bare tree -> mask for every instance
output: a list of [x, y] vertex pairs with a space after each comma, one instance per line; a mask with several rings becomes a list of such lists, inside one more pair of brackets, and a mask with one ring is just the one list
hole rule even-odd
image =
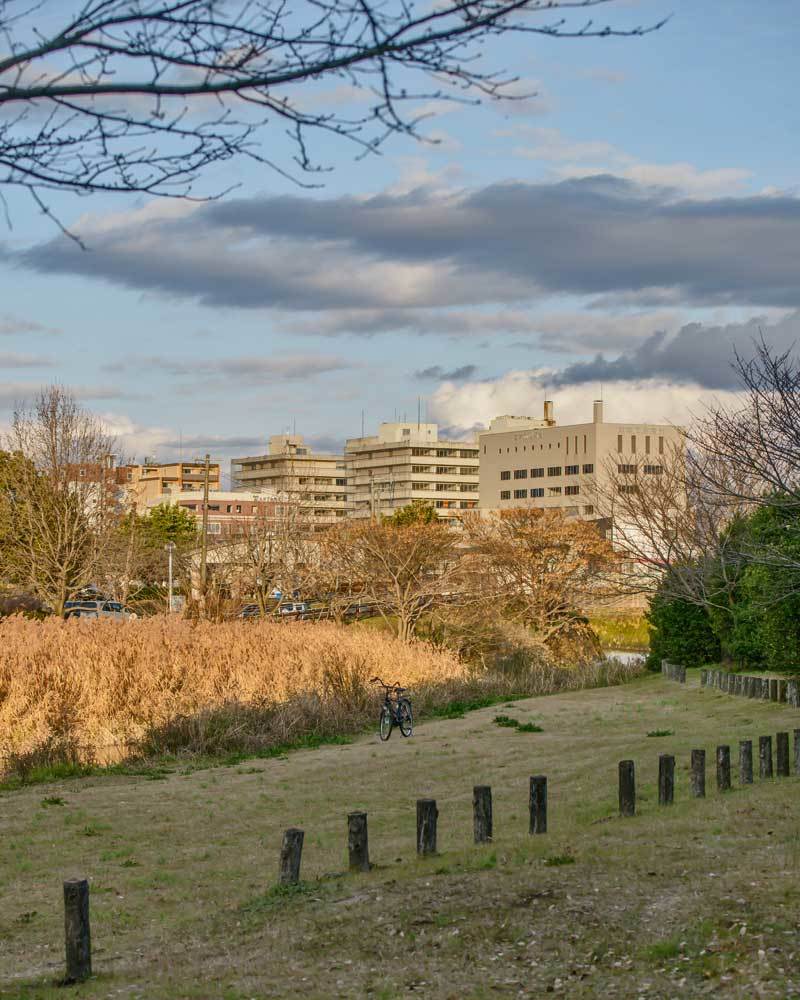
[[417, 523], [400, 526], [374, 519], [362, 521], [331, 531], [324, 541], [325, 551], [336, 560], [342, 577], [350, 580], [378, 609], [383, 618], [403, 641], [410, 641], [415, 635], [421, 619], [445, 599], [456, 573], [459, 556], [457, 535], [445, 525], [438, 523], [427, 524]]
[[[494, 37], [515, 34], [562, 38], [645, 34], [663, 23], [623, 30], [585, 20], [586, 15], [617, 0], [446, 0], [432, 5], [364, 0], [228, 0], [86, 0], [71, 13], [29, 0], [0, 0], [0, 29], [5, 51], [0, 61], [0, 184], [25, 187], [47, 213], [43, 192], [68, 189], [80, 193], [130, 191], [172, 196], [188, 196], [205, 167], [241, 155], [285, 174], [320, 170], [309, 150], [311, 133], [328, 132], [356, 143], [362, 153], [374, 152], [392, 133], [419, 136], [419, 101], [430, 98], [462, 101], [510, 96], [513, 78], [485, 66], [486, 46]], [[261, 128], [278, 125], [295, 145], [290, 162], [262, 141]], [[336, 84], [351, 98], [338, 107], [327, 98]]]
[[26, 460], [16, 463], [8, 510], [14, 527], [5, 540], [2, 557], [8, 575], [48, 603], [58, 615], [63, 613], [64, 604], [73, 593], [92, 582], [103, 561], [118, 515], [115, 486], [110, 461], [112, 443], [97, 419], [79, 406], [69, 392], [56, 385], [42, 391], [30, 409], [15, 412], [7, 448]]
[[532, 630], [543, 645], [553, 648], [593, 642], [592, 632], [579, 614], [583, 604], [609, 595], [609, 587], [615, 587], [615, 572], [618, 560], [610, 544], [593, 523], [566, 517], [561, 511], [552, 509], [517, 508], [489, 516], [464, 518], [465, 530], [473, 562], [471, 572], [478, 585], [473, 588], [473, 599], [481, 601], [494, 615]]

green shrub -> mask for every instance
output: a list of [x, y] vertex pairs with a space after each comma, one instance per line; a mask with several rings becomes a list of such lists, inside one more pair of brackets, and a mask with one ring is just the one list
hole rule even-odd
[[706, 609], [683, 600], [667, 596], [661, 588], [652, 598], [647, 616], [650, 627], [650, 654], [647, 661], [648, 669], [660, 671], [662, 658], [688, 667], [696, 667], [706, 663], [718, 661], [720, 656], [720, 643], [714, 632]]

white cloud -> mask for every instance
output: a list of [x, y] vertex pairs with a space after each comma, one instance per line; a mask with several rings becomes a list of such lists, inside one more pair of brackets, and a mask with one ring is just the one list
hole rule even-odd
[[[556, 420], [561, 424], [586, 423], [592, 421], [592, 401], [599, 396], [600, 386], [593, 390], [585, 385], [566, 386], [553, 391], [546, 390], [549, 371], [541, 369], [511, 371], [494, 381], [473, 382], [464, 385], [451, 382], [442, 383], [429, 399], [429, 413], [434, 421], [452, 428], [471, 429], [478, 425], [488, 426], [492, 418], [505, 414], [541, 416], [543, 401], [547, 398], [554, 399]], [[736, 398], [733, 392], [710, 393], [698, 385], [673, 385], [664, 381], [648, 379], [634, 382], [615, 382], [602, 386], [605, 419], [610, 421], [669, 423], [685, 425], [713, 399], [728, 403]]]

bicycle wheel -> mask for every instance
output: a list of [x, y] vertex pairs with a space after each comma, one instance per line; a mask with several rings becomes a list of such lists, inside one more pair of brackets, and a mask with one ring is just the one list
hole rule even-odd
[[393, 721], [391, 711], [385, 706], [381, 711], [379, 722], [379, 733], [381, 741], [386, 741], [390, 738], [393, 724]]
[[400, 699], [398, 706], [399, 725], [401, 733], [404, 737], [408, 737], [412, 735], [413, 729], [413, 718], [411, 704], [407, 699]]

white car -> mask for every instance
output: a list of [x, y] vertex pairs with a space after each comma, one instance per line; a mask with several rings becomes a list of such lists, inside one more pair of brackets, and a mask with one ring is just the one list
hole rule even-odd
[[77, 601], [66, 601], [64, 618], [110, 618], [121, 621], [137, 619], [137, 614], [119, 602], [111, 601], [95, 600]]

